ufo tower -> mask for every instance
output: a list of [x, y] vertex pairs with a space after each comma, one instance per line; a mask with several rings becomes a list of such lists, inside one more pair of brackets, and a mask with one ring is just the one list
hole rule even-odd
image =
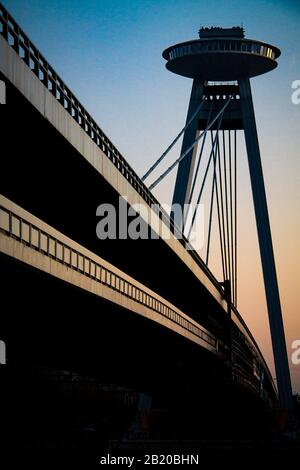
[[[193, 79], [193, 83], [187, 116], [187, 123], [183, 136], [181, 152], [182, 159], [179, 163], [172, 204], [178, 204], [182, 207], [189, 202], [197, 148], [195, 144], [199, 137], [200, 131], [207, 129], [207, 121], [212, 123], [210, 129], [218, 131], [233, 130], [240, 130], [244, 131], [260, 251], [264, 280], [279, 396], [281, 406], [291, 417], [293, 408], [291, 384], [277, 278], [267, 204], [257, 131], [250, 82], [250, 78], [269, 72], [277, 67], [276, 59], [280, 56], [280, 51], [277, 47], [255, 40], [245, 38], [243, 28], [239, 27], [227, 28], [214, 27], [200, 29], [198, 39], [177, 44], [167, 48], [163, 53], [167, 69], [176, 74]], [[214, 119], [222, 113], [222, 122]]]

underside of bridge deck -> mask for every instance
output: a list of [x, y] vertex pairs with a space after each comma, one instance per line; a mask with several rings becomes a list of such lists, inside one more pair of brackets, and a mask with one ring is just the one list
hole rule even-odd
[[[108, 438], [118, 438], [125, 433], [137, 413], [124, 404], [124, 393], [144, 393], [151, 398], [152, 425], [147, 427], [147, 436], [162, 438], [183, 438], [187, 439], [232, 437], [234, 430], [242, 428], [245, 436], [249, 437], [257, 426], [257, 419], [261, 422], [260, 435], [267, 433], [268, 413], [262, 411], [265, 405], [250, 393], [232, 386], [225, 363], [213, 354], [156, 324], [135, 314], [4, 256], [0, 258], [2, 302], [7, 306], [3, 316], [1, 334], [7, 345], [7, 366], [0, 373], [7, 376], [3, 399], [7, 404], [3, 418], [6, 423], [6, 429], [23, 442], [46, 445], [42, 439], [50, 439], [51, 428], [66, 446], [66, 439], [74, 439], [74, 432], [85, 427], [88, 420]], [[66, 381], [66, 371], [77, 374], [71, 388]], [[83, 387], [77, 377], [90, 377]], [[106, 388], [114, 391], [103, 395]]]

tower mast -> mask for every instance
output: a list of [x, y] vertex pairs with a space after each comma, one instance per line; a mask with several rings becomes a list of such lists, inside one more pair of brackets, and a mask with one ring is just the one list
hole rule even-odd
[[[223, 98], [230, 96], [234, 98], [224, 112], [221, 129], [213, 128], [219, 130], [244, 130], [252, 191], [266, 297], [280, 404], [292, 419], [293, 412], [292, 390], [278, 285], [265, 189], [250, 82], [250, 78], [270, 71], [277, 67], [276, 59], [280, 56], [280, 50], [274, 46], [255, 40], [245, 38], [243, 27], [224, 28], [215, 27], [211, 28], [200, 28], [199, 39], [177, 44], [166, 49], [162, 56], [167, 60], [166, 68], [175, 73], [193, 79], [193, 83], [187, 117], [188, 123], [202, 99], [209, 101], [213, 87], [212, 109], [211, 120], [220, 110]], [[187, 154], [179, 163], [172, 204], [179, 204], [183, 210], [184, 206], [189, 200], [193, 175], [197, 145], [193, 145], [203, 127], [203, 123], [207, 121], [208, 107], [205, 103], [196, 118], [184, 133], [181, 151], [181, 155]], [[235, 82], [234, 86], [227, 82]], [[174, 221], [180, 224], [182, 220]]]

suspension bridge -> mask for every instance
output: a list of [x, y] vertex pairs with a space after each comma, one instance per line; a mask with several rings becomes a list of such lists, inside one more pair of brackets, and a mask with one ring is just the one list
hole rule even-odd
[[[280, 409], [292, 417], [292, 397], [275, 267], [249, 78], [270, 71], [276, 67], [280, 51], [274, 46], [245, 38], [241, 27], [225, 30], [221, 28], [201, 29], [199, 39], [170, 47], [163, 52], [168, 70], [194, 79], [186, 123], [166, 150], [141, 179], [49, 63], [5, 8], [0, 5], [0, 80], [5, 83], [6, 105], [1, 107], [0, 242], [3, 301], [8, 306], [1, 322], [1, 339], [6, 345], [7, 364], [1, 370], [10, 377], [10, 384], [15, 384], [15, 374], [29, 374], [34, 383], [47, 371], [74, 371], [82, 376], [96, 377], [100, 383], [111, 383], [152, 397], [156, 408], [167, 410], [169, 427], [161, 425], [167, 435], [174, 428], [178, 434], [187, 437], [227, 432], [229, 419], [233, 433], [241, 426], [250, 429], [249, 423], [267, 422], [270, 410]], [[238, 184], [237, 165], [239, 135], [245, 133], [275, 360], [278, 390], [256, 342], [238, 310], [237, 272], [238, 260]], [[156, 234], [156, 239], [96, 239], [96, 207], [103, 202], [117, 207], [120, 195], [128, 208], [134, 207], [141, 226]], [[168, 214], [151, 192], [175, 167], [177, 171], [173, 203], [183, 209], [180, 217], [176, 211]], [[203, 257], [193, 248], [190, 239], [199, 206], [205, 196], [209, 209], [205, 252]], [[37, 416], [45, 410], [46, 404], [33, 393], [27, 410], [21, 396], [14, 391], [16, 410], [8, 413]], [[156, 177], [160, 165], [182, 137], [182, 147], [179, 157]], [[217, 240], [221, 277], [217, 278], [209, 266], [218, 254], [212, 248], [213, 239]], [[148, 216], [137, 210], [142, 205]]]

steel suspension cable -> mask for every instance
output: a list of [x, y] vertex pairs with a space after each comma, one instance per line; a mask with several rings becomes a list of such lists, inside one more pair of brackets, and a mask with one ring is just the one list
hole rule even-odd
[[234, 269], [234, 273], [235, 277], [234, 282], [235, 286], [234, 297], [234, 305], [237, 306], [237, 152], [236, 129], [234, 132], [234, 211], [235, 219], [234, 223], [235, 229], [234, 237], [235, 243], [235, 250]]
[[230, 185], [230, 237], [231, 250], [230, 255], [230, 280], [232, 288], [232, 298], [234, 298], [234, 284], [233, 279], [234, 281], [233, 266], [233, 248], [234, 244], [233, 239], [233, 199], [232, 168], [232, 155], [231, 134], [231, 130], [229, 130], [229, 163]]
[[[215, 157], [214, 150], [217, 142], [218, 134], [221, 124], [224, 112], [219, 117], [218, 125], [215, 137], [212, 141], [212, 147], [209, 159], [207, 165], [201, 188], [197, 199], [196, 206], [194, 210], [190, 227], [188, 235], [189, 240], [191, 233], [194, 223], [201, 198], [206, 179], [210, 165], [212, 156], [215, 164]], [[224, 280], [225, 278], [224, 259], [221, 232], [220, 234], [220, 243], [222, 262], [223, 274]], [[216, 197], [218, 216], [218, 220], [220, 220], [219, 213], [219, 207], [218, 192], [217, 181], [215, 177], [216, 193], [217, 197]], [[220, 228], [220, 222], [219, 224], [219, 230]], [[212, 136], [212, 130], [211, 133]]]
[[[229, 263], [230, 244], [229, 231], [229, 221], [228, 204], [229, 206], [228, 199], [228, 194], [227, 173], [227, 162], [226, 145], [226, 141], [225, 132], [224, 129], [222, 133], [223, 147], [223, 168], [224, 174], [225, 196], [225, 204], [226, 216], [226, 220], [227, 248], [227, 253], [228, 265]], [[227, 268], [226, 275], [226, 279], [229, 279], [229, 265]]]
[[208, 237], [207, 247], [206, 256], [206, 265], [208, 266], [209, 257], [210, 245], [211, 229], [212, 225], [212, 221], [213, 205], [214, 201], [215, 183], [215, 178], [213, 178], [212, 185], [211, 201], [210, 206], [209, 220]]
[[[191, 190], [188, 201], [188, 206], [190, 205], [192, 200], [198, 175], [199, 173], [200, 165], [202, 158], [205, 143], [207, 135], [207, 132], [204, 136], [203, 141], [202, 139], [201, 147], [197, 163], [196, 169], [194, 173]], [[210, 121], [213, 105], [213, 101], [211, 101], [211, 103], [207, 120], [207, 124], [206, 127], [208, 127], [209, 119]], [[183, 232], [187, 219], [188, 213], [184, 213], [183, 228]]]
[[149, 190], [152, 190], [163, 178], [169, 174], [171, 170], [185, 158], [194, 147], [197, 143], [207, 132], [224, 112], [230, 101], [231, 101], [233, 97], [231, 94], [230, 96], [223, 107], [222, 108], [214, 118], [204, 132], [201, 133], [184, 153], [169, 167], [164, 171], [162, 175], [155, 180], [149, 187]]
[[175, 144], [186, 130], [194, 120], [200, 111], [205, 101], [203, 97], [200, 104], [195, 111], [190, 119], [186, 124], [185, 126], [179, 133], [165, 151], [150, 168], [141, 179], [142, 179], [143, 182], [154, 170], [158, 165], [165, 157], [173, 147]]
[[[202, 143], [200, 151], [196, 168], [193, 179], [191, 190], [189, 197], [188, 204], [190, 204], [191, 203], [194, 192], [195, 187], [201, 161], [204, 148], [205, 141], [206, 139], [207, 133], [206, 133], [202, 141]], [[207, 126], [205, 127], [208, 127], [209, 119], [210, 121], [213, 105], [213, 101], [212, 99], [207, 121]]]
[[[217, 153], [215, 153], [215, 148], [213, 148], [214, 154], [214, 172], [213, 177], [215, 181], [216, 189], [216, 194], [217, 212], [218, 220], [219, 236], [220, 246], [222, 265], [223, 275], [223, 279], [225, 282], [225, 266], [224, 253], [224, 249], [225, 247], [223, 246], [224, 240], [222, 232], [222, 229], [220, 217], [220, 208], [219, 193], [218, 186], [216, 169], [217, 165]], [[216, 133], [216, 141], [218, 141], [218, 138], [219, 128]]]
[[221, 211], [222, 231], [223, 239], [224, 253], [224, 257], [225, 273], [229, 272], [228, 271], [228, 255], [226, 249], [226, 234], [224, 216], [224, 195], [223, 184], [221, 166], [220, 147], [219, 134], [218, 132], [217, 147], [217, 159], [219, 174], [220, 189]]
[[[194, 210], [193, 214], [189, 231], [187, 237], [189, 240], [191, 232], [195, 219], [198, 206], [198, 205], [200, 202], [204, 187], [208, 173], [210, 166], [211, 161], [213, 157], [213, 147], [212, 147], [209, 158], [207, 163], [206, 168], [203, 179], [202, 183], [197, 200], [196, 204], [196, 208]], [[215, 144], [215, 139], [213, 144], [214, 146]]]
[[[208, 160], [203, 178], [203, 179], [199, 193], [196, 204], [196, 207], [193, 213], [193, 215], [191, 223], [189, 232], [187, 238], [189, 239], [195, 219], [196, 215], [197, 208], [201, 198], [205, 183], [208, 173], [211, 161], [213, 157], [213, 148], [212, 146]], [[215, 144], [215, 140], [213, 144], [214, 146]]]

